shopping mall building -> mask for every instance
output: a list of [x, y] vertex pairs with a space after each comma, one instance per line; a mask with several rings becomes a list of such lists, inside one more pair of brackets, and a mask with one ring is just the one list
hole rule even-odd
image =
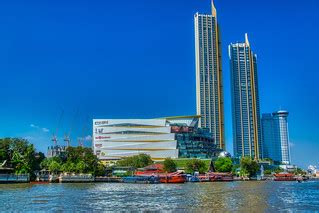
[[198, 128], [199, 116], [182, 116], [178, 117], [173, 117], [154, 119], [93, 119], [93, 144], [94, 152], [100, 160], [110, 161], [115, 160], [119, 160], [125, 157], [137, 155], [143, 153], [150, 155], [153, 160], [162, 160], [169, 157], [174, 159], [179, 158], [210, 158], [218, 156], [221, 150], [217, 149], [212, 136], [208, 129], [204, 129]]

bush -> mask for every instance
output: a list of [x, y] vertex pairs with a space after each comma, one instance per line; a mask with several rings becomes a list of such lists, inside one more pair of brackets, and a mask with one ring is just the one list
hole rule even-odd
[[208, 168], [205, 162], [198, 159], [193, 159], [189, 161], [186, 164], [186, 172], [192, 174], [195, 172], [198, 172], [202, 174], [207, 172], [208, 170]]
[[231, 172], [232, 170], [233, 165], [232, 164], [232, 160], [230, 158], [226, 157], [221, 157], [216, 160], [214, 165], [217, 172]]
[[285, 169], [283, 169], [279, 167], [278, 167], [273, 171], [277, 174], [278, 174], [285, 171], [283, 170]]
[[127, 157], [119, 161], [118, 161], [116, 165], [119, 166], [131, 167], [138, 168], [142, 168], [153, 164], [153, 162], [150, 156], [145, 154], [141, 154], [139, 155], [134, 156], [130, 157]]
[[169, 173], [174, 172], [178, 171], [177, 170], [177, 166], [175, 162], [170, 158], [166, 158], [164, 162], [164, 171]]
[[256, 176], [256, 175], [259, 170], [259, 166], [257, 162], [253, 160], [249, 157], [243, 157], [241, 160], [240, 164], [241, 166], [241, 174], [242, 176], [246, 176], [251, 177]]
[[271, 175], [272, 174], [272, 170], [265, 170], [264, 173], [266, 175]]

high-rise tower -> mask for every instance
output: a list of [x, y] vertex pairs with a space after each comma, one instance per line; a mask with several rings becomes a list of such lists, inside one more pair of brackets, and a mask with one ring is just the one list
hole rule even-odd
[[245, 39], [245, 43], [237, 43], [229, 45], [229, 52], [231, 72], [231, 83], [232, 103], [233, 125], [234, 155], [238, 157], [247, 156], [257, 159], [262, 157], [260, 116], [259, 95], [258, 89], [257, 68], [257, 56], [253, 54], [248, 38], [246, 33]]
[[218, 22], [217, 21], [217, 12], [213, 1], [211, 1], [212, 9], [212, 15], [207, 15], [196, 13], [195, 16], [195, 36], [196, 58], [196, 80], [197, 114], [201, 116], [199, 126], [203, 128], [208, 128], [212, 134], [218, 147], [225, 150], [224, 133], [224, 113], [223, 90], [222, 77], [221, 54], [221, 46]]
[[280, 162], [280, 163], [289, 165], [291, 163], [290, 156], [289, 136], [288, 125], [288, 118], [289, 112], [281, 110], [270, 114], [263, 114], [262, 118], [262, 122], [263, 156], [265, 158], [271, 158], [272, 160]]

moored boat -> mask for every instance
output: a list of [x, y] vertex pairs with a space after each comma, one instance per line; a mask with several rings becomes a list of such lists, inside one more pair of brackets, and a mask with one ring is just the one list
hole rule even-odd
[[230, 173], [217, 173], [213, 172], [215, 173], [208, 173], [208, 177], [209, 176], [211, 182], [227, 182], [234, 181], [233, 175]]
[[286, 173], [280, 173], [278, 174], [274, 174], [274, 181], [296, 181], [297, 179], [294, 174]]
[[185, 183], [186, 181], [186, 175], [178, 173], [170, 173], [166, 174], [159, 174], [161, 184], [162, 183]]
[[123, 183], [133, 183], [150, 184], [155, 184], [160, 183], [160, 178], [157, 176], [130, 176], [126, 177], [123, 177], [122, 180]]

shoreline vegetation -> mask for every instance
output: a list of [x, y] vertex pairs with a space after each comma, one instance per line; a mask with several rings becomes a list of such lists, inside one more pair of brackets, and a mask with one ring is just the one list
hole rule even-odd
[[46, 170], [53, 174], [66, 173], [70, 173], [89, 174], [97, 176], [103, 175], [105, 171], [105, 167], [97, 158], [93, 153], [92, 148], [80, 147], [68, 147], [64, 155], [51, 158], [46, 158], [43, 152], [37, 152], [33, 144], [30, 144], [26, 139], [12, 138], [0, 139], [0, 165], [3, 161], [6, 164], [1, 167], [8, 173], [18, 175], [29, 175], [31, 180], [35, 180], [36, 176], [36, 173], [42, 170]]
[[[126, 177], [135, 176], [136, 172], [141, 171], [145, 168], [160, 165], [162, 172], [169, 174], [179, 172], [188, 175], [206, 175], [213, 172], [221, 174], [227, 174], [245, 180], [254, 179], [260, 171], [261, 166], [258, 162], [253, 160], [248, 157], [244, 157], [237, 161], [229, 157], [221, 157], [214, 159], [174, 159], [168, 158], [161, 162], [154, 162], [149, 155], [143, 154], [124, 158], [110, 165], [102, 164], [94, 154], [91, 148], [83, 147], [68, 147], [62, 155], [51, 158], [46, 158], [43, 152], [37, 152], [33, 144], [24, 139], [14, 138], [5, 138], [0, 140], [0, 172], [6, 168], [6, 173], [12, 175], [28, 175], [31, 181], [35, 181], [40, 171], [46, 171], [51, 175], [64, 177], [77, 178], [77, 176], [98, 177], [102, 180], [106, 180]], [[269, 176], [283, 172], [279, 167], [265, 169], [264, 174]], [[304, 171], [297, 169], [293, 175], [305, 175]], [[1, 166], [2, 161], [5, 165]]]

